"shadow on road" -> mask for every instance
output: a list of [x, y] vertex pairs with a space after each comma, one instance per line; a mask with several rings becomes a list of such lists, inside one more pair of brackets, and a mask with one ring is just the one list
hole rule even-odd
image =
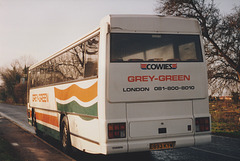
[[[73, 148], [72, 152], [68, 155], [70, 156], [74, 159], [78, 161], [116, 161], [131, 161], [135, 160], [140, 161], [153, 161], [156, 160], [152, 157], [151, 152], [144, 152], [120, 154], [107, 155], [95, 154], [91, 154], [83, 152], [77, 149]], [[53, 146], [61, 150], [60, 144], [59, 141], [56, 140], [48, 136], [43, 135], [39, 136], [39, 137]]]

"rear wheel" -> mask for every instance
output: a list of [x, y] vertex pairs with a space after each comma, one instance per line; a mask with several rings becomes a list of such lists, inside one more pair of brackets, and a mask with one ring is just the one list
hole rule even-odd
[[71, 150], [71, 145], [70, 134], [68, 120], [66, 116], [65, 115], [61, 122], [61, 144], [62, 150], [63, 152], [68, 154], [69, 153], [70, 153], [72, 149]]

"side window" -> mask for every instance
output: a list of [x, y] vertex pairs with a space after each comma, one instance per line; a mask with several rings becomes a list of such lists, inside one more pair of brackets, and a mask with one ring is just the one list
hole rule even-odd
[[78, 45], [53, 59], [54, 67], [54, 73], [55, 73], [54, 77], [54, 81], [55, 83], [60, 82], [73, 80], [80, 79], [84, 78], [85, 57], [85, 43], [82, 43]]
[[45, 85], [49, 83], [46, 81], [46, 74], [48, 69], [47, 66], [47, 62], [43, 63], [45, 64], [42, 64], [41, 68], [41, 72], [39, 73], [41, 73], [40, 77], [41, 83], [41, 85]]
[[86, 59], [85, 68], [85, 78], [95, 76], [99, 75], [98, 74], [98, 57], [99, 41], [99, 35], [96, 36], [86, 41], [86, 56], [85, 61]]
[[65, 80], [65, 74], [64, 69], [63, 65], [64, 67], [64, 63], [63, 59], [64, 61], [64, 56], [61, 55], [57, 57], [53, 60], [55, 64], [54, 67], [54, 74], [55, 72], [54, 78], [54, 82], [56, 83], [61, 82]]
[[35, 87], [36, 85], [36, 71], [34, 68], [32, 71], [31, 69], [29, 76], [31, 77], [29, 79], [30, 87]]
[[46, 78], [45, 80], [46, 84], [50, 84], [54, 82], [54, 71], [53, 73], [54, 65], [52, 62], [52, 61], [47, 61], [45, 64], [46, 68], [45, 72]]
[[58, 68], [57, 68], [59, 73], [61, 74], [60, 82], [64, 81], [68, 81], [73, 79], [73, 77], [71, 77], [71, 71], [70, 73], [72, 66], [73, 68], [73, 64], [71, 62], [71, 58], [70, 60], [68, 52], [65, 52], [65, 53], [59, 56], [59, 60], [60, 62], [58, 64]]
[[68, 62], [69, 70], [70, 78], [71, 76], [74, 80], [78, 79], [82, 79], [84, 76], [84, 72], [85, 56], [85, 43], [82, 43], [77, 46], [73, 48], [67, 52], [68, 54]]
[[38, 68], [40, 67], [36, 68], [36, 86], [39, 86], [40, 84], [40, 68]]
[[74, 47], [50, 60], [31, 70], [31, 77], [29, 81], [31, 86], [31, 87], [35, 87], [45, 85], [62, 82], [67, 81], [75, 80], [79, 80], [90, 77], [95, 76], [97, 76], [98, 68], [98, 57], [99, 39], [99, 35], [96, 36], [91, 38], [86, 41], [81, 43]]

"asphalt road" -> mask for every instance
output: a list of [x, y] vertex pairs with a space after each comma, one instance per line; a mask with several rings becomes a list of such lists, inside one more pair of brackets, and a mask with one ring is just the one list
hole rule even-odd
[[[98, 155], [91, 155], [79, 152], [75, 150], [71, 157], [77, 160], [92, 161], [100, 160], [105, 161], [109, 160], [114, 161], [122, 160], [129, 161], [127, 160], [150, 161], [194, 161], [235, 161], [240, 160], [240, 139], [212, 135], [212, 143], [202, 146], [178, 149], [161, 151], [154, 151], [150, 153], [139, 153], [119, 155], [108, 156]], [[0, 114], [4, 117], [6, 117], [11, 120], [18, 124], [25, 129], [33, 133], [35, 132], [32, 127], [28, 125], [27, 121], [26, 106], [14, 106], [12, 105], [0, 104]], [[56, 146], [58, 145], [53, 145]]]

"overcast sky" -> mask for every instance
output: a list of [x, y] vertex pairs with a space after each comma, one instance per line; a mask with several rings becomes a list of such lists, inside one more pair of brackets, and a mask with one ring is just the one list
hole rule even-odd
[[[0, 67], [7, 66], [15, 59], [18, 59], [24, 56], [30, 56], [38, 61], [39, 61], [58, 51], [78, 39], [85, 34], [96, 28], [103, 17], [109, 14], [155, 14], [154, 10], [158, 0], [0, 0]], [[230, 12], [234, 5], [240, 5], [240, 0], [215, 0], [215, 2], [222, 12], [226, 14]]]

